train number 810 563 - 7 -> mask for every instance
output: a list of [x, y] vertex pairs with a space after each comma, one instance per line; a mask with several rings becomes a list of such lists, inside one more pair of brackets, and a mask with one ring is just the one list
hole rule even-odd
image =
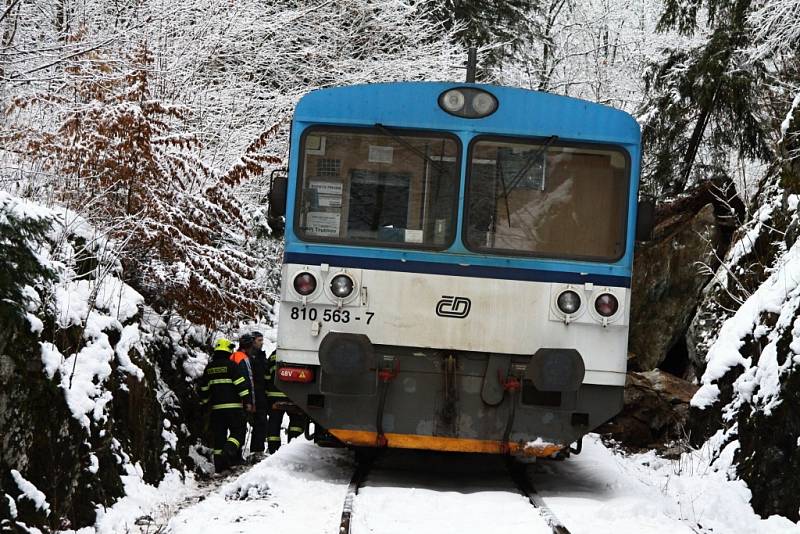
[[[292, 307], [290, 314], [291, 320], [306, 320], [339, 323], [349, 323], [351, 320], [360, 321], [361, 317], [357, 315], [353, 316], [350, 310], [343, 310], [323, 309], [300, 307]], [[375, 312], [366, 312], [366, 324], [370, 324]]]

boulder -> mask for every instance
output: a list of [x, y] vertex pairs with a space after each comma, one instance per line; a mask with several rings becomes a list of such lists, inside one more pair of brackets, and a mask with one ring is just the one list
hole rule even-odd
[[623, 411], [613, 419], [598, 429], [598, 432], [612, 439], [625, 448], [630, 450], [655, 449], [667, 454], [671, 453], [676, 443], [685, 443], [686, 433], [685, 429], [689, 410], [689, 402], [696, 391], [698, 387], [692, 383], [663, 371], [657, 369], [646, 372], [630, 372], [627, 376]]
[[709, 202], [696, 212], [680, 212], [662, 219], [656, 227], [654, 239], [638, 246], [635, 252], [629, 347], [629, 369], [635, 371], [647, 371], [659, 367], [667, 357], [668, 353], [682, 341], [696, 308], [699, 296], [716, 266], [716, 251], [720, 238], [713, 205]]

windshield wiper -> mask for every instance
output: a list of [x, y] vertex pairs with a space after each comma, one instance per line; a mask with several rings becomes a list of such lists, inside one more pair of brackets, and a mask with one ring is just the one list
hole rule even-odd
[[446, 168], [416, 147], [398, 135], [382, 124], [376, 123], [374, 126], [380, 131], [413, 152], [425, 161], [429, 162], [439, 173], [443, 173], [450, 176], [450, 172]]
[[[507, 186], [502, 168], [500, 168], [500, 177], [503, 187], [503, 200], [505, 201], [506, 207], [508, 226], [511, 227], [510, 218], [510, 211], [508, 198], [510, 194], [519, 184], [522, 180], [525, 174], [533, 165], [536, 161], [558, 137], [554, 135], [547, 138], [545, 142], [538, 151], [528, 156], [522, 168], [513, 176]], [[495, 198], [495, 207], [497, 202], [497, 198]], [[498, 156], [498, 164], [500, 160]]]

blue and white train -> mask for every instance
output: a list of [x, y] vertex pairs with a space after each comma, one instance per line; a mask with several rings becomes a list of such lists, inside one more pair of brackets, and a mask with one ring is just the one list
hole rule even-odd
[[388, 447], [543, 456], [566, 453], [572, 443], [616, 414], [623, 405], [640, 156], [640, 128], [630, 114], [591, 102], [521, 89], [468, 83], [387, 83], [324, 89], [307, 94], [298, 104], [293, 118], [288, 182], [273, 185], [272, 210], [285, 203], [285, 250], [279, 320], [277, 385], [316, 424], [316, 438], [356, 447]]

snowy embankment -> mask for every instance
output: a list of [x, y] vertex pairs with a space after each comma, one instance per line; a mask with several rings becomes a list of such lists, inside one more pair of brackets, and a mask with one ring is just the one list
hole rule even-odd
[[[710, 407], [718, 400], [720, 391], [718, 382], [732, 367], [741, 366], [746, 370], [734, 384], [734, 400], [731, 407], [733, 411], [744, 403], [753, 402], [768, 415], [780, 401], [781, 377], [800, 362], [800, 320], [796, 317], [800, 304], [800, 240], [782, 258], [773, 273], [741, 306], [733, 316], [723, 323], [716, 341], [711, 347], [707, 356], [707, 368], [701, 379], [701, 387], [691, 402], [693, 406], [703, 409]], [[747, 336], [764, 341], [760, 356], [756, 362], [741, 353]], [[793, 339], [789, 345], [791, 353], [781, 364], [778, 360], [778, 344], [786, 329], [790, 329]], [[764, 314], [777, 315], [777, 321], [772, 325], [761, 324]], [[756, 237], [748, 234], [741, 242], [754, 242]], [[760, 228], [755, 227], [756, 236]]]
[[24, 268], [18, 260], [0, 258], [0, 267], [15, 275], [1, 278], [3, 294], [17, 290], [21, 297], [0, 310], [0, 440], [0, 518], [3, 527], [34, 531], [44, 529], [65, 530], [87, 528], [104, 533], [123, 531], [137, 518], [164, 502], [165, 491], [177, 496], [191, 487], [192, 479], [185, 477], [190, 448], [195, 442], [197, 424], [187, 420], [184, 405], [194, 369], [204, 366], [206, 358], [200, 347], [208, 333], [185, 322], [167, 324], [145, 304], [141, 295], [125, 283], [116, 245], [72, 210], [49, 208], [0, 192], [0, 242], [32, 258]]
[[[607, 448], [596, 435], [588, 436], [581, 454], [562, 462], [542, 461], [530, 468], [530, 475], [547, 505], [573, 534], [721, 533], [736, 534], [787, 534], [797, 532], [800, 526], [777, 516], [762, 521], [749, 506], [750, 492], [742, 481], [730, 480], [730, 456], [725, 454], [714, 462], [706, 449], [685, 454], [678, 460], [666, 460], [651, 453], [626, 456]], [[216, 534], [271, 531], [283, 534], [336, 532], [349, 479], [353, 471], [352, 453], [339, 449], [322, 449], [300, 438], [238, 477], [229, 479], [199, 504], [185, 508], [170, 521], [166, 531], [175, 534]], [[407, 534], [410, 530], [419, 534], [509, 532], [549, 532], [540, 517], [502, 472], [455, 476], [432, 472], [426, 464], [415, 470], [391, 471], [372, 470], [354, 503], [353, 534]]]

